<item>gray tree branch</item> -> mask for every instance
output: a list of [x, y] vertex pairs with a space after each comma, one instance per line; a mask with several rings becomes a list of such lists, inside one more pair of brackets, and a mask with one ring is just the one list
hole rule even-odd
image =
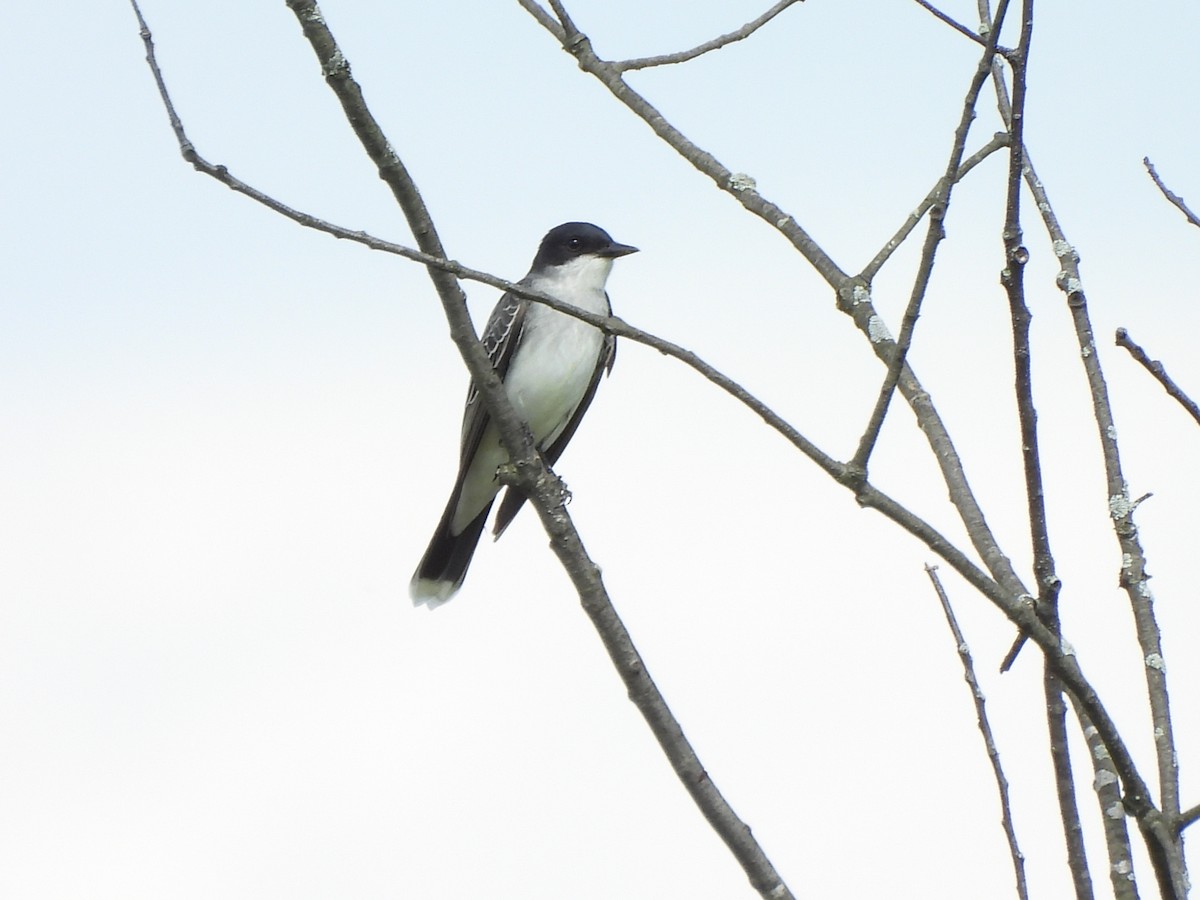
[[684, 51], [650, 57], [646, 57], [614, 62], [613, 65], [621, 72], [686, 62], [710, 52], [747, 38], [782, 12], [789, 7], [804, 0], [780, 0], [776, 4], [760, 16], [737, 29]]
[[[940, 178], [932, 189], [887, 242], [857, 276], [864, 282], [869, 283], [937, 202], [941, 192], [942, 182]], [[997, 132], [986, 144], [961, 163], [954, 177], [955, 183], [962, 181], [968, 173], [994, 153], [1008, 145], [1009, 139], [1007, 132]]]
[[1008, 0], [1001, 0], [990, 33], [964, 98], [959, 122], [955, 130], [951, 152], [943, 175], [935, 192], [935, 199], [929, 210], [929, 224], [910, 298], [901, 321], [901, 327], [874, 407], [850, 465], [856, 470], [866, 474], [870, 457], [877, 442], [910, 347], [920, 309], [932, 274], [938, 246], [945, 237], [944, 221], [951, 201], [952, 192], [961, 163], [980, 91], [990, 72], [995, 46], [1007, 9]]
[[1024, 855], [1021, 851], [1017, 839], [1012, 815], [1008, 781], [1005, 775], [986, 710], [986, 701], [975, 673], [971, 651], [960, 628], [946, 592], [937, 573], [937, 567], [926, 564], [925, 569], [933, 585], [953, 636], [964, 672], [964, 679], [971, 691], [979, 728], [998, 789], [1003, 827], [1012, 860], [1018, 898], [1025, 900], [1029, 897], [1024, 868]]
[[1182, 197], [1176, 194], [1167, 187], [1157, 172], [1154, 166], [1148, 157], [1144, 157], [1143, 161], [1148, 173], [1165, 198], [1182, 212], [1191, 224], [1200, 227], [1200, 218], [1187, 206]]
[[1129, 336], [1125, 328], [1117, 328], [1115, 344], [1126, 349], [1134, 359], [1153, 375], [1171, 397], [1175, 399], [1196, 422], [1200, 425], [1200, 406], [1171, 379], [1161, 361], [1151, 359], [1145, 350]]

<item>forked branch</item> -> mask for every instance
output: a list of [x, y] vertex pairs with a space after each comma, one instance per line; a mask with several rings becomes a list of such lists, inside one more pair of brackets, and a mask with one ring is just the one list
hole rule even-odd
[[747, 38], [789, 7], [804, 0], [781, 0], [760, 16], [732, 32], [714, 38], [688, 50], [673, 53], [613, 62], [612, 65], [620, 72], [681, 63], [689, 61], [710, 52]]

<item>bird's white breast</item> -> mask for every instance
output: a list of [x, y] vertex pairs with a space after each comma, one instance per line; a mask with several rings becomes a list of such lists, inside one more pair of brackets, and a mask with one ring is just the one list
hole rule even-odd
[[[538, 303], [531, 303], [525, 317], [518, 347], [504, 379], [505, 390], [517, 413], [526, 421], [539, 447], [551, 445], [566, 427], [583, 398], [596, 369], [604, 343], [604, 334], [589, 324]], [[613, 260], [585, 256], [525, 281], [529, 286], [581, 309], [603, 316], [609, 312], [604, 285]], [[463, 482], [459, 504], [450, 527], [456, 535], [494, 498], [500, 487], [495, 472], [508, 458], [493, 422], [488, 424]]]
[[[532, 303], [527, 313], [519, 350], [505, 378], [506, 390], [516, 409], [526, 421], [539, 445], [545, 446], [557, 438], [582, 400], [594, 373], [605, 340], [602, 332], [584, 322], [540, 304]], [[606, 315], [609, 309], [603, 287], [613, 260], [593, 257], [578, 259], [553, 270], [544, 277], [532, 280], [530, 286], [592, 313]]]

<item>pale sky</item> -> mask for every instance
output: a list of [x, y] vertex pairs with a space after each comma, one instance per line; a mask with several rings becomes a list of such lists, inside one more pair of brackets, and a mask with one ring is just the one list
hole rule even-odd
[[[466, 376], [425, 271], [413, 264], [301, 229], [190, 169], [180, 158], [126, 4], [19, 4], [7, 11], [9, 70], [0, 151], [0, 895], [15, 898], [731, 898], [755, 896], [738, 866], [689, 800], [622, 687], [531, 511], [523, 512], [499, 544], [483, 543], [461, 594], [435, 613], [411, 607], [406, 587], [452, 485]], [[574, 493], [570, 512], [649, 668], [711, 775], [799, 897], [1014, 897], [996, 794], [953, 643], [922, 567], [937, 558], [833, 483], [753, 415], [673, 360], [627, 342], [558, 470]], [[565, 220], [591, 220], [643, 252], [617, 261], [608, 288], [619, 316], [692, 349], [758, 394], [831, 455], [850, 457], [884, 373], [820, 279], [786, 242], [693, 170], [578, 67], [516, 3], [328, 2], [322, 8], [375, 114], [423, 191], [451, 257], [507, 278], [522, 276], [545, 230]], [[1182, 1], [1037, 5], [1026, 141], [1081, 263], [1132, 496], [1154, 492], [1138, 512], [1173, 690], [1185, 807], [1200, 802], [1200, 607], [1195, 544], [1200, 432], [1111, 338], [1121, 325], [1200, 397], [1200, 233], [1159, 195], [1140, 163], [1149, 154], [1170, 186], [1200, 209], [1195, 44], [1200, 8]], [[944, 167], [978, 48], [911, 2], [807, 0], [746, 41], [682, 66], [629, 75], [666, 117], [797, 219], [845, 270], [861, 269], [926, 194]], [[286, 203], [343, 225], [411, 245], [402, 215], [359, 147], [284, 3], [144, 1], [165, 76], [198, 152]], [[1151, 783], [1157, 783], [1140, 654], [1131, 634], [1088, 394], [1048, 240], [1031, 214], [1026, 219], [1036, 387], [1065, 631]], [[910, 359], [947, 421], [991, 525], [1030, 584], [1006, 297], [999, 285], [1005, 161], [997, 154], [958, 188]], [[1033, 897], [1062, 898], [1069, 889], [1044, 737], [1039, 653], [1029, 648], [1009, 675], [994, 674], [1014, 629], [944, 564], [941, 569], [979, 668], [1008, 778]], [[683, 49], [755, 18], [769, 2], [577, 0], [567, 5], [602, 57], [623, 58]], [[877, 483], [967, 546], [910, 412], [895, 406], [872, 467]], [[915, 242], [875, 280], [875, 301], [895, 332], [911, 287]], [[1073, 750], [1098, 896], [1109, 890], [1086, 753], [1075, 729]], [[968, 150], [1000, 127], [986, 89]], [[1156, 890], [1131, 819], [1143, 897]], [[466, 285], [480, 321], [497, 292]], [[974, 2], [954, 0], [944, 8], [973, 25]]]

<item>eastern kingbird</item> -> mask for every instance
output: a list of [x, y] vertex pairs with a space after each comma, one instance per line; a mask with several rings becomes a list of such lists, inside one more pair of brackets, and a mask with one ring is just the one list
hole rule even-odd
[[[576, 430], [593, 397], [603, 371], [612, 369], [616, 339], [581, 320], [506, 292], [492, 312], [481, 340], [516, 412], [525, 421], [547, 465], [554, 465]], [[409, 585], [414, 605], [426, 605], [431, 609], [449, 600], [462, 584], [491, 507], [501, 487], [496, 472], [509, 458], [472, 381], [465, 403], [458, 474], [449, 501], [429, 545]], [[602, 229], [589, 223], [571, 222], [552, 228], [543, 239], [528, 274], [518, 283], [597, 315], [612, 314], [605, 284], [615, 258], [636, 252], [637, 248], [616, 242]], [[501, 502], [493, 529], [498, 539], [526, 498], [509, 488]]]

